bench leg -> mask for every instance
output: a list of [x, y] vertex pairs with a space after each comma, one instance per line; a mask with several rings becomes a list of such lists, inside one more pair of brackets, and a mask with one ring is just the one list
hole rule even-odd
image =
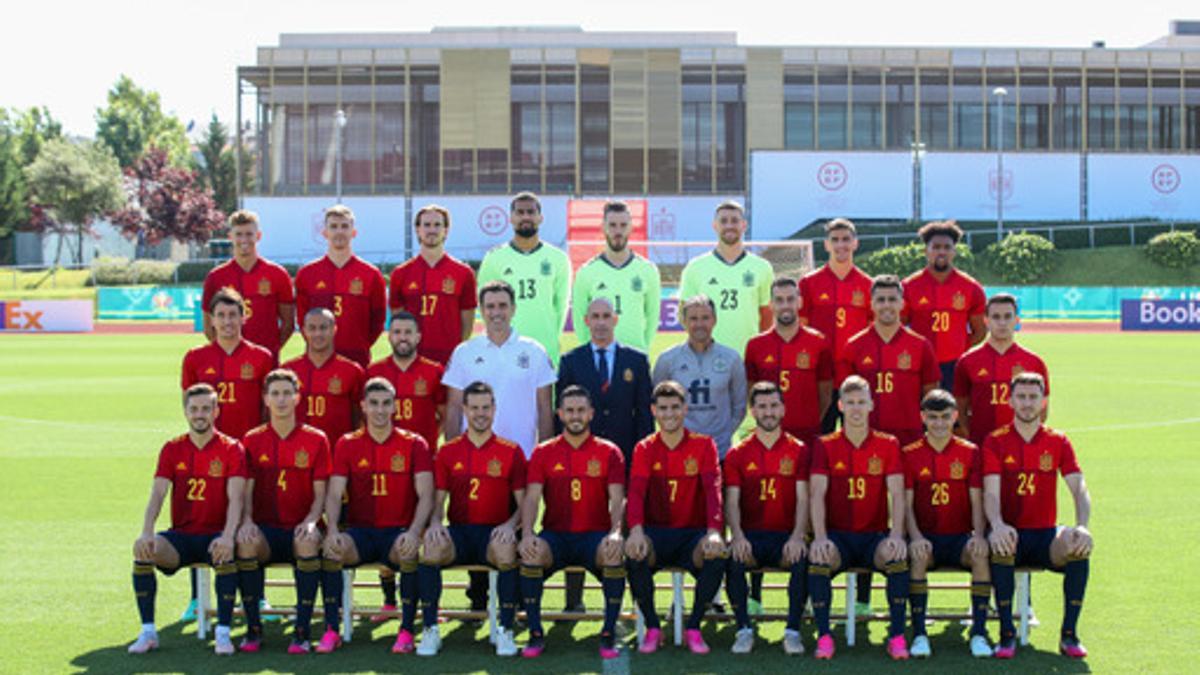
[[353, 631], [353, 585], [355, 574], [353, 569], [342, 569], [343, 582], [342, 609], [342, 627], [343, 641], [347, 643], [351, 642]]
[[635, 602], [635, 626], [636, 644], [640, 647], [644, 640], [646, 627], [645, 626], [645, 618], [640, 609]]
[[1025, 646], [1029, 644], [1031, 593], [1030, 572], [1019, 572], [1016, 576], [1016, 589], [1017, 610], [1019, 617], [1019, 624], [1018, 635], [1020, 645]]
[[846, 616], [846, 628], [845, 630], [847, 645], [853, 647], [856, 641], [856, 620], [857, 574], [853, 572], [845, 572], [846, 584], [845, 594]]
[[210, 570], [209, 566], [202, 566], [194, 568], [197, 576], [197, 637], [201, 640], [207, 639], [209, 626], [212, 596], [210, 586], [211, 581]]
[[673, 616], [672, 616], [674, 639], [674, 643], [677, 647], [683, 644], [683, 610], [684, 604], [683, 581], [683, 574], [680, 572], [672, 572], [673, 602]]
[[488, 569], [488, 579], [489, 583], [487, 608], [489, 628], [489, 642], [495, 645], [499, 631], [498, 622], [498, 572], [493, 569]]

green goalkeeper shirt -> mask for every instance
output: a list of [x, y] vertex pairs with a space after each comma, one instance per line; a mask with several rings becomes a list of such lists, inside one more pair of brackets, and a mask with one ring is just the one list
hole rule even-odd
[[[713, 334], [715, 341], [731, 348], [742, 356], [747, 341], [759, 332], [760, 308], [769, 305], [774, 272], [770, 264], [762, 258], [745, 250], [736, 261], [729, 263], [712, 251], [689, 261], [682, 274], [679, 297], [681, 302], [700, 293], [707, 295], [715, 303], [717, 319]], [[683, 318], [681, 310], [679, 318], [682, 324]]]
[[542, 345], [556, 368], [559, 360], [559, 339], [563, 331], [569, 302], [571, 271], [568, 257], [564, 251], [542, 241], [531, 252], [523, 252], [510, 242], [495, 247], [485, 255], [478, 273], [478, 286], [499, 278], [510, 284], [516, 296], [516, 310], [512, 324], [520, 334], [533, 339]]
[[614, 265], [601, 253], [594, 257], [580, 268], [576, 275], [572, 292], [572, 308], [574, 331], [581, 345], [590, 342], [590, 332], [584, 320], [588, 307], [593, 300], [604, 297], [611, 301], [619, 318], [615, 330], [616, 341], [648, 353], [659, 324], [661, 296], [661, 280], [657, 266], [645, 258], [633, 253], [620, 268]]

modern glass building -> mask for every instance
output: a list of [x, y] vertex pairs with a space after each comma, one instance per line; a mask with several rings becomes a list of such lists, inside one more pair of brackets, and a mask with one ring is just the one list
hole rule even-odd
[[336, 190], [337, 110], [346, 115], [341, 149], [345, 194], [507, 194], [525, 188], [548, 194], [740, 194], [749, 191], [749, 153], [758, 150], [898, 150], [977, 151], [1003, 148], [1015, 152], [1200, 154], [1200, 22], [1172, 22], [1170, 34], [1140, 49], [1046, 48], [754, 46], [739, 45], [735, 33], [589, 32], [576, 28], [435, 29], [427, 33], [284, 34], [277, 46], [259, 47], [256, 64], [238, 68], [239, 127], [251, 119], [257, 195], [330, 195]]

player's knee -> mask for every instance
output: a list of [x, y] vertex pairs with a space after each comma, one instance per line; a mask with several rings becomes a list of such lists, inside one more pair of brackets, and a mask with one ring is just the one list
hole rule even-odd
[[435, 543], [426, 543], [423, 548], [422, 557], [427, 563], [435, 565], [445, 565], [451, 557], [450, 552], [450, 546], [442, 541]]
[[293, 549], [297, 557], [309, 558], [317, 556], [320, 546], [320, 540], [301, 536], [293, 537]]
[[622, 552], [620, 547], [612, 546], [614, 547], [602, 547], [598, 550], [596, 563], [602, 567], [608, 567], [619, 566], [624, 563]]
[[517, 548], [515, 543], [503, 544], [498, 544], [494, 542], [489, 544], [487, 551], [488, 560], [494, 565], [507, 567], [516, 564], [517, 560]]

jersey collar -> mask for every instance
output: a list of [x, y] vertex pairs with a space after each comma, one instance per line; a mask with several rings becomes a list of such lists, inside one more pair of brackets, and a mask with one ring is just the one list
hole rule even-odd
[[711, 255], [720, 262], [726, 266], [733, 267], [739, 263], [750, 253], [744, 249], [736, 259], [731, 262], [725, 260], [717, 251], [715, 248], [711, 251]]
[[518, 247], [510, 239], [509, 245], [517, 254], [522, 255], [531, 255], [537, 252], [544, 246], [545, 242], [541, 241], [532, 249], [527, 252], [523, 251]]
[[602, 251], [601, 253], [597, 254], [597, 258], [598, 258], [611, 268], [615, 270], [621, 270], [631, 265], [638, 256], [639, 255], [633, 251], [624, 263], [619, 266], [612, 263]]

